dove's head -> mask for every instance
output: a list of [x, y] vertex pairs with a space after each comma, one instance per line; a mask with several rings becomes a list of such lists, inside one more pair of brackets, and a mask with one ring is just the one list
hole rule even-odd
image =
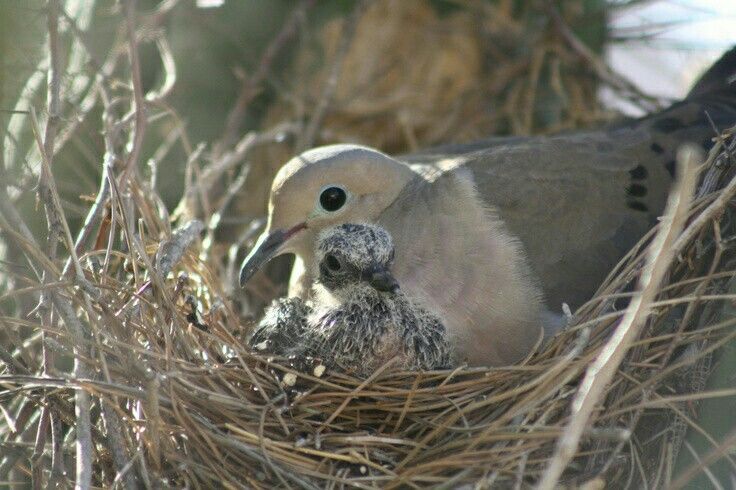
[[310, 150], [292, 159], [281, 168], [274, 179], [270, 195], [267, 227], [243, 262], [240, 275], [240, 285], [244, 285], [256, 271], [272, 258], [287, 253], [293, 253], [303, 256], [314, 253], [316, 238], [323, 229], [343, 223], [372, 222], [395, 200], [414, 174], [409, 167], [376, 150], [356, 145], [331, 145]]
[[394, 256], [394, 248], [390, 234], [380, 226], [367, 224], [342, 224], [325, 229], [319, 233], [316, 241], [315, 258], [316, 268], [315, 275], [321, 284], [329, 290], [335, 290], [365, 283], [382, 292], [396, 292], [400, 287], [390, 271]]

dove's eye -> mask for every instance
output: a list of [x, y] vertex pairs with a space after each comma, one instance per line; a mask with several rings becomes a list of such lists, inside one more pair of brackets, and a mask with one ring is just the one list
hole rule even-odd
[[333, 271], [331, 272], [336, 272], [341, 270], [342, 266], [339, 260], [335, 256], [331, 254], [327, 254], [324, 259], [324, 262], [328, 270]]
[[325, 211], [332, 212], [336, 211], [343, 207], [347, 200], [347, 194], [345, 190], [337, 186], [329, 186], [320, 192], [319, 200], [319, 204]]

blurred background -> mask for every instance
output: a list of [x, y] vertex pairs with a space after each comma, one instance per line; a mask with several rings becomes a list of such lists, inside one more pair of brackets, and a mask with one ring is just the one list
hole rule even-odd
[[[398, 154], [442, 143], [471, 141], [491, 135], [548, 133], [596, 124], [619, 114], [640, 115], [684, 94], [692, 82], [726, 47], [736, 43], [736, 4], [714, 0], [562, 0], [557, 2], [505, 0], [380, 0], [359, 2], [331, 0], [197, 0], [168, 1], [139, 0], [138, 10], [146, 25], [141, 34], [141, 76], [145, 91], [165, 89], [159, 116], [149, 125], [143, 158], [156, 157], [156, 167], [162, 177], [159, 188], [168, 206], [176, 205], [184, 187], [186, 162], [198, 143], [205, 143], [204, 156], [211, 150], [225, 151], [250, 130], [268, 130], [289, 122], [293, 128], [260, 157], [245, 186], [248, 205], [238, 199], [237, 212], [225, 221], [248, 223], [264, 209], [265, 191], [259, 180], [268, 180], [276, 167], [307, 141], [289, 138], [311, 122], [319, 122], [307, 136], [311, 145], [339, 141], [361, 142]], [[95, 78], [104, 64], [107, 77], [123, 74], [125, 53], [121, 51], [120, 8], [113, 0], [68, 0], [63, 3], [69, 20], [62, 24], [64, 122], [72, 126], [59, 143], [58, 175], [70, 215], [80, 217], [85, 210], [78, 197], [95, 193], [105, 144], [98, 128], [103, 104], [97, 100]], [[1, 100], [2, 156], [9, 180], [22, 186], [34, 150], [25, 112], [32, 106], [41, 111], [45, 97], [46, 21], [43, 0], [3, 0], [0, 4]], [[355, 24], [344, 33], [345, 23]], [[167, 147], [156, 153], [165, 139]]]
[[[640, 116], [683, 96], [697, 76], [736, 41], [736, 2], [713, 0], [196, 0], [138, 0], [134, 17], [140, 60], [138, 74], [145, 95], [148, 121], [136, 164], [138, 176], [161, 196], [161, 211], [174, 221], [196, 217], [205, 219], [208, 230], [205, 252], [227, 284], [225, 290], [250, 313], [285, 289], [281, 280], [289, 266], [288, 259], [276, 261], [252, 283], [246, 297], [235, 286], [233, 271], [262, 224], [270, 180], [281, 164], [303, 149], [325, 143], [357, 141], [397, 155], [448, 142], [467, 142], [494, 135], [546, 134], [602, 124], [615, 118]], [[127, 137], [134, 120], [123, 3], [111, 0], [63, 0], [58, 40], [62, 104], [52, 167], [74, 236], [96, 195], [105, 161], [119, 162], [136, 143]], [[0, 0], [0, 179], [39, 241], [45, 240], [46, 222], [35, 192], [40, 156], [34, 140], [30, 114], [33, 109], [44, 128], [49, 63], [45, 0]], [[5, 244], [0, 230], [0, 293], [27, 285], [28, 270], [20, 253]], [[725, 433], [736, 407], [732, 402], [705, 403], [699, 423], [711, 434]], [[5, 317], [26, 315], [34, 307], [4, 300], [0, 306]], [[734, 386], [733, 367], [717, 372], [712, 386]], [[723, 363], [734, 367], [733, 351], [726, 352]], [[692, 446], [699, 452], [704, 443], [694, 436]]]

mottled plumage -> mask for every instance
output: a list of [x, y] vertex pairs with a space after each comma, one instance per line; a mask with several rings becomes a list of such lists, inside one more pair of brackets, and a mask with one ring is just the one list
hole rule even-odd
[[395, 254], [390, 235], [382, 228], [372, 225], [343, 224], [323, 231], [318, 237], [315, 253], [317, 260], [312, 300], [307, 303], [298, 298], [279, 299], [270, 306], [249, 342], [257, 350], [280, 355], [309, 355], [319, 357], [329, 366], [361, 376], [368, 376], [376, 369], [395, 357], [395, 367], [403, 369], [432, 369], [448, 367], [450, 363], [450, 350], [444, 326], [438, 317], [402, 292], [389, 270]]
[[310, 335], [307, 340], [310, 349], [335, 367], [366, 377], [390, 360], [396, 358], [394, 366], [400, 369], [412, 370], [445, 368], [450, 366], [450, 351], [445, 334], [445, 329], [440, 320], [424, 308], [408, 299], [402, 292], [383, 293], [368, 285], [356, 284], [342, 290], [337, 304], [319, 306], [309, 318]]
[[256, 350], [260, 352], [286, 356], [298, 353], [303, 350], [301, 342], [305, 334], [307, 317], [312, 311], [309, 305], [299, 297], [275, 299], [266, 310], [262, 319], [250, 337], [248, 342]]

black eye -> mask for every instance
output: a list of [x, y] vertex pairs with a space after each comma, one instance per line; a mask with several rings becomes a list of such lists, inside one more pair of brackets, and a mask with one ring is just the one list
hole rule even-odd
[[339, 260], [332, 254], [327, 254], [324, 259], [326, 267], [332, 272], [336, 272], [340, 270], [342, 266]]
[[334, 187], [329, 187], [322, 191], [320, 195], [319, 200], [321, 207], [327, 211], [332, 212], [339, 210], [345, 203], [347, 199], [346, 191], [341, 188], [333, 186]]

